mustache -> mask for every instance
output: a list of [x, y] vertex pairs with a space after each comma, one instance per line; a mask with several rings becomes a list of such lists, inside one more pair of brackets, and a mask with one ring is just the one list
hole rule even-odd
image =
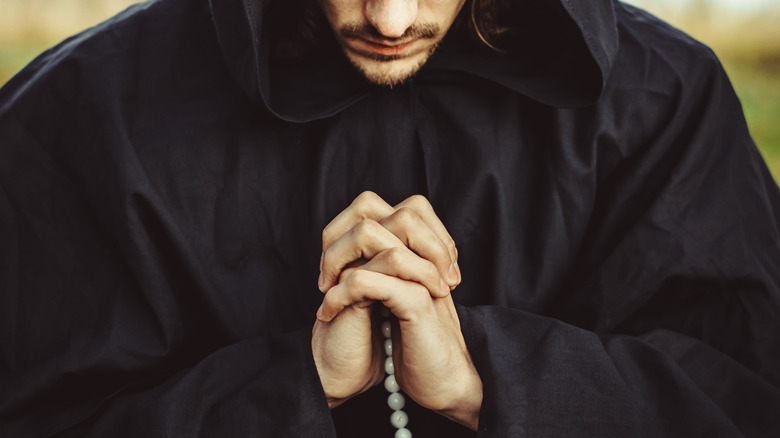
[[346, 24], [339, 29], [339, 33], [344, 37], [348, 38], [363, 39], [392, 44], [396, 42], [414, 39], [431, 39], [438, 35], [440, 29], [438, 25], [429, 23], [411, 25], [400, 37], [390, 38], [382, 34], [374, 27], [368, 24]]

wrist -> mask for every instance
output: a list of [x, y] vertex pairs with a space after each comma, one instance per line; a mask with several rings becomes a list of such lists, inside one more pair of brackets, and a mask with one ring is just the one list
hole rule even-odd
[[331, 409], [331, 410], [336, 408], [348, 400], [350, 398], [337, 398], [331, 397], [326, 395], [326, 397], [329, 409]]
[[368, 390], [372, 387], [381, 382], [383, 374], [381, 370], [377, 367], [373, 367], [367, 375], [345, 374], [332, 367], [323, 359], [315, 355], [315, 364], [322, 388], [329, 408], [333, 409], [341, 405], [352, 398]]
[[456, 380], [456, 385], [460, 389], [451, 400], [453, 400], [449, 407], [436, 411], [441, 415], [449, 419], [476, 431], [478, 426], [483, 397], [483, 391], [482, 382], [476, 370], [472, 369], [468, 376], [462, 379]]
[[[323, 389], [329, 408], [332, 409], [336, 408], [352, 398], [361, 394], [365, 392], [370, 389], [381, 381], [381, 377], [379, 380], [375, 379], [370, 380], [367, 384], [354, 392], [348, 395], [341, 395], [337, 392], [332, 392], [328, 390], [328, 385], [323, 384]], [[337, 387], [339, 385], [334, 385]]]

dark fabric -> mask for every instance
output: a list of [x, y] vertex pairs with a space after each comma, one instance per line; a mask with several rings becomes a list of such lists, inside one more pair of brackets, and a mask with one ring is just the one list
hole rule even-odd
[[[381, 386], [329, 412], [310, 354], [310, 331], [321, 296], [316, 287], [321, 229], [360, 192], [372, 189], [392, 204], [418, 192], [429, 199], [458, 244], [463, 282], [454, 292], [466, 342], [485, 385], [479, 437], [636, 436], [780, 436], [780, 196], [747, 131], [738, 100], [712, 52], [640, 10], [606, 1], [540, 1], [525, 19], [541, 32], [508, 56], [468, 48], [452, 36], [414, 80], [390, 90], [372, 87], [349, 70], [332, 43], [318, 57], [302, 62], [272, 58], [265, 47], [258, 1], [161, 0], [140, 5], [45, 52], [0, 91], [0, 436], [183, 437], [304, 436], [392, 436]], [[415, 437], [475, 435], [413, 404], [407, 410]]]

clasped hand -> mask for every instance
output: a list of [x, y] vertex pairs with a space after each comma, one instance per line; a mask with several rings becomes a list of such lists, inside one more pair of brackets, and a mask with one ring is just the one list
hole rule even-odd
[[450, 293], [460, 282], [461, 276], [457, 263], [457, 251], [453, 240], [424, 196], [413, 196], [393, 208], [373, 192], [364, 192], [323, 230], [323, 252], [320, 264], [319, 288], [325, 295], [313, 328], [312, 349], [316, 366], [330, 406], [335, 407], [379, 383], [384, 375], [384, 352], [377, 322], [372, 319], [372, 307], [382, 304], [395, 316], [393, 335], [393, 356], [396, 379], [403, 390], [419, 404], [475, 430], [482, 401], [482, 383], [473, 365], [460, 329], [460, 324]]

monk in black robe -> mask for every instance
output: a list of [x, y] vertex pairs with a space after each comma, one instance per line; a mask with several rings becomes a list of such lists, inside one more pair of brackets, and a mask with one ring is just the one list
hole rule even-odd
[[[413, 436], [555, 437], [566, 436], [779, 436], [780, 420], [780, 195], [749, 135], [739, 102], [712, 51], [639, 9], [608, 0], [499, 2], [394, 1], [159, 0], [141, 4], [44, 52], [0, 90], [0, 437], [393, 436], [380, 362], [379, 310], [392, 310], [393, 354]], [[342, 394], [332, 391], [332, 370], [365, 379]]]

